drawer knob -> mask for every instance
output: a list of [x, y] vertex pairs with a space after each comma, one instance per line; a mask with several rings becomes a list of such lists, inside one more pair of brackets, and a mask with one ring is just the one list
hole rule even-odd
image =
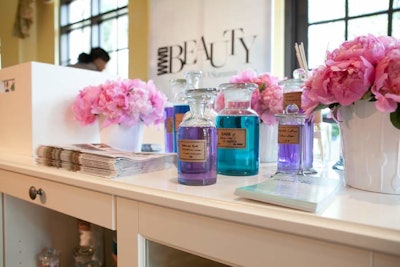
[[37, 195], [42, 195], [44, 192], [41, 188], [37, 189], [33, 186], [31, 186], [29, 190], [29, 195], [32, 200], [35, 200]]

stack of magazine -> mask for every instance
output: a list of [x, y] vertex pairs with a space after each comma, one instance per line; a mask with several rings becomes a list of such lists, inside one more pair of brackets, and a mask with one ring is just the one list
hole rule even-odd
[[113, 178], [149, 172], [161, 170], [176, 166], [176, 154], [172, 153], [162, 153], [144, 152], [146, 153], [127, 152], [115, 149], [105, 144], [100, 143], [98, 144], [78, 144], [58, 146], [48, 145], [42, 145], [37, 148], [36, 155], [36, 162], [40, 165], [60, 168], [64, 169], [107, 178]]

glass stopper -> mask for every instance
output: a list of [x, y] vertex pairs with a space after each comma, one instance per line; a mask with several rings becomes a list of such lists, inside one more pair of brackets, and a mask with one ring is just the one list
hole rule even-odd
[[305, 70], [301, 68], [300, 68], [293, 70], [293, 78], [296, 79], [301, 80], [305, 80], [307, 78], [307, 74]]
[[286, 114], [298, 114], [299, 110], [299, 107], [295, 104], [290, 104], [286, 106], [285, 111]]

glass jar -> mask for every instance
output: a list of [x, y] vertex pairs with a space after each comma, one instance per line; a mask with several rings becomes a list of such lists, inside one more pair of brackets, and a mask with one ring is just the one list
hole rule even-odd
[[58, 251], [52, 248], [46, 248], [40, 253], [39, 257], [40, 267], [58, 267], [60, 266], [60, 262], [59, 255]]
[[[299, 114], [303, 114], [304, 112], [301, 108], [301, 98], [307, 75], [304, 69], [299, 69], [293, 70], [293, 79], [289, 79], [285, 80], [280, 83], [283, 87], [283, 103], [284, 101], [283, 110], [289, 105], [295, 104], [299, 109]], [[317, 173], [316, 172], [313, 167], [314, 128], [314, 124], [312, 119], [306, 118], [304, 123], [305, 137], [304, 151], [303, 159], [303, 163], [304, 173], [309, 174]]]
[[178, 183], [188, 185], [208, 185], [216, 183], [217, 173], [216, 167], [217, 145], [217, 130], [215, 124], [205, 117], [205, 108], [211, 99], [215, 96], [217, 92], [215, 88], [201, 88], [197, 89], [190, 89], [186, 91], [186, 98], [190, 107], [191, 116], [180, 124], [177, 137], [178, 143]]
[[278, 135], [278, 158], [277, 173], [291, 174], [304, 175], [304, 167], [303, 156], [305, 148], [305, 123], [306, 115], [299, 113], [299, 108], [295, 103], [287, 105], [283, 114], [276, 114], [275, 116], [279, 118]]
[[251, 98], [253, 91], [257, 88], [257, 84], [247, 83], [226, 83], [219, 86], [224, 98], [225, 104], [225, 108], [219, 111], [216, 119], [216, 123], [218, 130], [218, 146], [217, 165], [218, 173], [228, 175], [232, 175], [236, 176], [243, 175], [254, 175], [258, 173], [259, 167], [259, 132], [260, 122], [258, 114], [251, 108]]
[[173, 107], [172, 136], [173, 134], [173, 151], [171, 152], [177, 152], [177, 133], [179, 125], [182, 121], [185, 115], [189, 110], [189, 106], [185, 99], [186, 85], [186, 80], [184, 79], [174, 79], [170, 80], [170, 82], [174, 96]]
[[199, 88], [200, 80], [202, 76], [202, 71], [198, 70], [190, 70], [192, 71], [187, 71], [184, 73], [184, 77], [186, 81], [186, 85], [187, 89], [197, 89]]

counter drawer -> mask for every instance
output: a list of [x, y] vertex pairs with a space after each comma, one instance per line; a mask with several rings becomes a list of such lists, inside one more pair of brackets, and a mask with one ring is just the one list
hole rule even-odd
[[[8, 195], [16, 197], [35, 204], [78, 218], [82, 219], [109, 229], [115, 230], [115, 205], [114, 196], [107, 194], [51, 181], [41, 179], [31, 176], [4, 170], [0, 170], [0, 191]], [[37, 193], [35, 199], [32, 199], [29, 193], [31, 186]]]

